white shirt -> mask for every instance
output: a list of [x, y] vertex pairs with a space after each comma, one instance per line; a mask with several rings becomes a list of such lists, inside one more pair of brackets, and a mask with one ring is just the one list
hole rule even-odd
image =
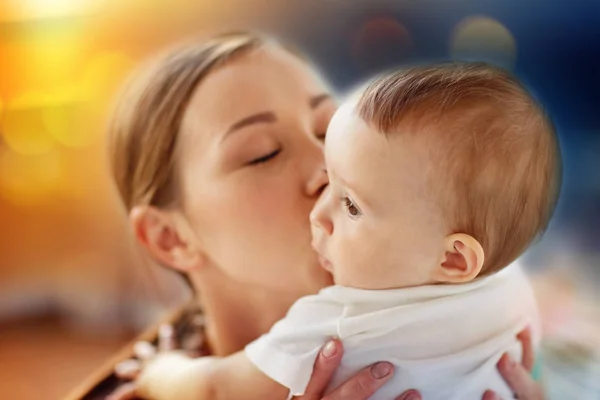
[[480, 400], [486, 389], [494, 390], [503, 398], [508, 399], [514, 397], [495, 366], [503, 353], [508, 352], [518, 361], [521, 356], [521, 347], [515, 335], [529, 325], [533, 330], [534, 345], [539, 341], [539, 323], [535, 298], [526, 276], [518, 265], [513, 265], [491, 276], [465, 284], [453, 285], [433, 285], [401, 289], [381, 290], [367, 290], [338, 286], [327, 287], [315, 295], [301, 298], [291, 308], [285, 318], [274, 325], [271, 331], [248, 345], [245, 350], [247, 357], [266, 375], [290, 389], [290, 396], [303, 394], [310, 379], [315, 360], [322, 346], [330, 339], [336, 337], [343, 341], [344, 355], [341, 364], [329, 385], [330, 392], [361, 369], [379, 361], [388, 361], [395, 365], [394, 377], [370, 398], [390, 400], [409, 389], [418, 389], [426, 400]]

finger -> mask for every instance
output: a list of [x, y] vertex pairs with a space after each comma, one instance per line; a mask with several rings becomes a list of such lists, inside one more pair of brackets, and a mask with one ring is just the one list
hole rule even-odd
[[177, 345], [176, 342], [175, 334], [173, 326], [169, 324], [162, 324], [159, 329], [159, 334], [158, 347], [160, 352], [175, 350]]
[[128, 383], [124, 384], [119, 387], [112, 393], [106, 397], [106, 400], [132, 400], [136, 399], [136, 385], [133, 381]]
[[140, 341], [135, 344], [133, 349], [135, 354], [139, 359], [143, 361], [147, 361], [153, 358], [156, 354], [156, 349], [153, 345], [146, 341]]
[[395, 399], [396, 400], [422, 400], [422, 398], [420, 394], [417, 390], [409, 390], [405, 392], [400, 396]]
[[482, 400], [503, 400], [494, 392], [489, 390], [485, 392], [482, 398]]
[[129, 359], [120, 363], [115, 366], [115, 373], [119, 378], [123, 379], [132, 380], [136, 379], [139, 374], [141, 370], [141, 361], [133, 359]]
[[520, 364], [511, 359], [508, 354], [504, 354], [498, 363], [498, 369], [500, 373], [514, 393], [517, 398], [524, 400], [543, 400], [542, 388], [532, 379], [529, 372]]
[[197, 357], [201, 355], [204, 351], [204, 333], [200, 331], [197, 331], [186, 335], [183, 339], [181, 345], [181, 349], [185, 351], [190, 357]]
[[531, 372], [533, 368], [535, 359], [532, 340], [532, 336], [531, 329], [528, 327], [522, 331], [517, 335], [517, 339], [521, 342], [522, 348], [522, 365], [527, 371]]
[[341, 360], [343, 353], [343, 347], [340, 341], [336, 339], [333, 339], [324, 346], [315, 361], [312, 375], [304, 396], [308, 398], [315, 397], [320, 398], [327, 387], [330, 380], [337, 368]]
[[387, 362], [379, 362], [362, 370], [325, 398], [323, 400], [366, 400], [371, 396], [384, 384], [393, 376], [393, 365]]

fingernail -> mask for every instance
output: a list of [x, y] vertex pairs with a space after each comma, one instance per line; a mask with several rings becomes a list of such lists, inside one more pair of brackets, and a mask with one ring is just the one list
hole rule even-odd
[[129, 373], [137, 367], [137, 362], [133, 360], [125, 360], [115, 366], [115, 372], [119, 375], [124, 375]]
[[410, 390], [410, 391], [404, 394], [400, 399], [401, 400], [421, 400], [421, 398], [414, 390]]
[[490, 391], [485, 391], [483, 399], [486, 400], [501, 400], [499, 396], [494, 392]]
[[508, 353], [505, 353], [501, 358], [498, 363], [497, 366], [507, 371], [512, 370], [516, 365], [515, 361], [514, 361]]
[[173, 336], [174, 331], [172, 326], [169, 324], [164, 324], [160, 326], [159, 331], [159, 335], [164, 338], [167, 338]]
[[521, 338], [529, 336], [531, 333], [531, 328], [530, 326], [526, 326], [524, 329], [517, 334], [517, 338]]
[[386, 362], [380, 362], [378, 363], [373, 365], [370, 370], [373, 377], [377, 379], [381, 379], [389, 375], [392, 370], [392, 366], [390, 363]]
[[507, 368], [512, 369], [516, 367], [516, 363], [513, 358], [509, 355], [507, 355]]
[[149, 358], [154, 356], [156, 351], [154, 347], [149, 342], [141, 341], [142, 342], [137, 342], [134, 346], [134, 351], [137, 356], [143, 358]]
[[322, 353], [325, 358], [329, 358], [333, 357], [336, 353], [336, 345], [334, 341], [332, 340], [333, 341], [329, 341], [323, 349]]

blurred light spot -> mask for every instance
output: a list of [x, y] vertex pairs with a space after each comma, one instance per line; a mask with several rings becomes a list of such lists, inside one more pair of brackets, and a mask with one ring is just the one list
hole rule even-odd
[[42, 118], [49, 133], [60, 143], [68, 147], [82, 147], [90, 145], [94, 139], [94, 135], [92, 134], [95, 130], [89, 125], [86, 126], [86, 120], [85, 103], [64, 103], [42, 109]]
[[82, 78], [80, 82], [80, 86], [88, 98], [93, 100], [93, 103], [100, 109], [104, 109], [107, 105], [113, 101], [116, 91], [121, 85], [123, 80], [135, 65], [134, 61], [123, 53], [115, 52], [106, 52], [94, 56], [85, 68]]
[[131, 58], [122, 53], [114, 52], [107, 52], [99, 54], [92, 58], [85, 68], [80, 82], [80, 86], [90, 100], [90, 118], [100, 123], [106, 120], [107, 116], [107, 111], [115, 99], [117, 91], [123, 83], [123, 81], [136, 64]]
[[360, 29], [357, 33], [352, 43], [351, 53], [360, 66], [368, 68], [378, 67], [380, 68], [401, 61], [412, 45], [412, 39], [407, 29], [394, 19], [386, 17], [379, 17], [368, 20]]
[[517, 52], [515, 39], [509, 30], [499, 22], [491, 18], [483, 16], [473, 16], [462, 20], [455, 28], [451, 36], [450, 48], [450, 52], [453, 58], [472, 61], [484, 61], [507, 67], [511, 67], [515, 61]]
[[38, 204], [48, 198], [54, 189], [58, 186], [61, 176], [61, 161], [58, 152], [54, 151], [49, 152], [42, 155], [22, 155], [6, 150], [0, 152], [0, 195], [15, 205], [25, 205]]
[[20, 67], [20, 74], [28, 83], [26, 87], [42, 87], [46, 90], [72, 82], [77, 78], [77, 74], [81, 71], [89, 44], [89, 39], [80, 25], [67, 23], [56, 26], [52, 25], [47, 29], [42, 29], [35, 31], [24, 41], [23, 54], [23, 63]]
[[48, 18], [65, 16], [87, 14], [97, 10], [104, 0], [8, 0], [8, 9], [2, 19], [5, 20], [18, 20], [44, 18]]
[[93, 142], [95, 129], [91, 127], [95, 124], [90, 119], [87, 111], [90, 107], [89, 94], [85, 93], [81, 85], [70, 85], [62, 88], [49, 95], [50, 101], [41, 111], [41, 117], [47, 131], [56, 141], [68, 147], [82, 147], [87, 146]]
[[8, 146], [15, 152], [24, 155], [29, 155], [42, 154], [50, 151], [54, 147], [53, 139], [49, 134], [43, 116], [43, 109], [51, 103], [50, 97], [46, 94], [33, 92], [20, 95], [7, 105], [2, 120], [2, 131], [4, 140]]

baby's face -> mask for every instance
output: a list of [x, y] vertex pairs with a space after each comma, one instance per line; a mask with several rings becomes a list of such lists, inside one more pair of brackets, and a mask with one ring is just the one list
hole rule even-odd
[[325, 155], [330, 184], [313, 210], [311, 216], [314, 247], [320, 256], [323, 267], [331, 271], [336, 284], [367, 289], [382, 289], [421, 285], [432, 282], [431, 273], [444, 254], [443, 241], [446, 233], [441, 212], [435, 204], [428, 188], [432, 178], [427, 147], [414, 131], [386, 136], [366, 124], [354, 111], [354, 103], [346, 102], [335, 114], [329, 126], [325, 146]]

